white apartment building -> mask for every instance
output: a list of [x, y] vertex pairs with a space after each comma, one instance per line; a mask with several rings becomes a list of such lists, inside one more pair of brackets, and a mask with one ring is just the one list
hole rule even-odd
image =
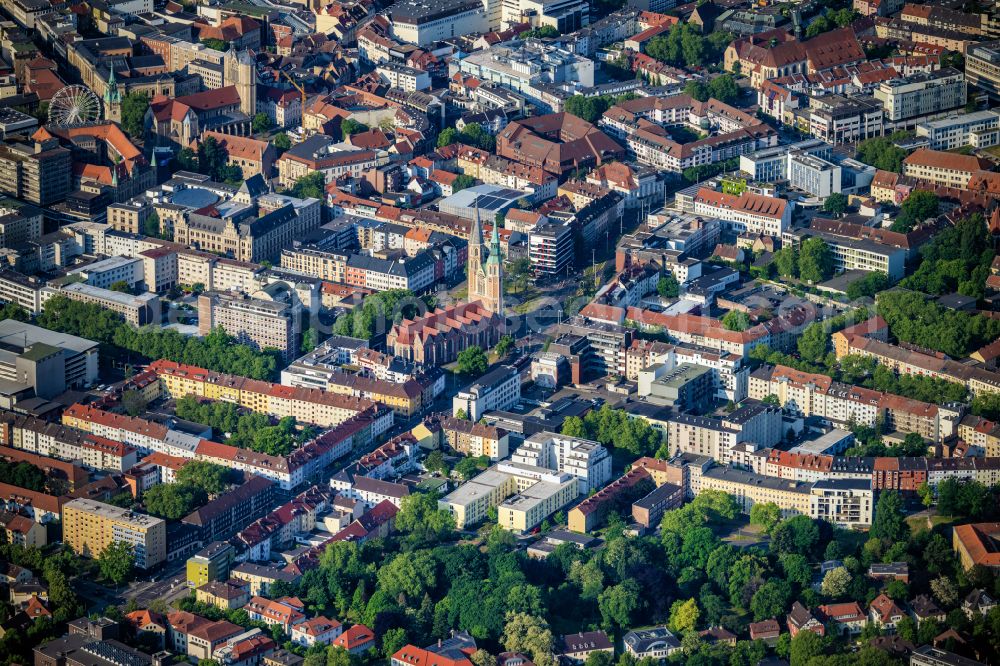
[[945, 118], [921, 123], [916, 126], [916, 136], [928, 139], [930, 149], [946, 151], [968, 146], [976, 148], [985, 148], [1000, 144], [1000, 110], [985, 110], [972, 113], [949, 116]]
[[825, 479], [814, 482], [810, 490], [810, 517], [823, 520], [848, 529], [869, 527], [872, 523], [874, 508], [874, 500], [870, 480]]
[[809, 139], [797, 143], [766, 148], [740, 157], [740, 171], [749, 175], [751, 180], [762, 183], [771, 183], [788, 178], [789, 156], [794, 152], [815, 156], [827, 160], [832, 156], [832, 146], [824, 141], [817, 139]]
[[884, 121], [884, 112], [881, 104], [875, 99], [856, 96], [850, 98], [840, 95], [826, 95], [818, 98], [811, 98], [809, 109], [803, 110], [803, 114], [808, 117], [809, 129], [811, 136], [833, 144], [851, 143], [874, 137], [883, 135]]
[[721, 463], [730, 463], [736, 445], [745, 442], [756, 448], [772, 446], [783, 438], [781, 412], [779, 408], [753, 400], [723, 418], [683, 414], [679, 414], [670, 418], [668, 426], [668, 440], [672, 449], [709, 457]]
[[912, 128], [922, 118], [941, 114], [966, 105], [966, 85], [965, 76], [954, 68], [945, 68], [929, 73], [919, 72], [911, 75], [882, 82], [874, 92], [874, 97], [883, 104], [886, 124], [891, 124], [893, 129]]
[[287, 360], [297, 358], [301, 333], [301, 307], [285, 302], [246, 297], [242, 294], [215, 292], [200, 295], [198, 299], [198, 322], [200, 335], [208, 335], [213, 329], [220, 327], [239, 342], [250, 345], [257, 349], [272, 348], [280, 350]]
[[782, 243], [792, 247], [797, 247], [808, 237], [815, 236], [823, 239], [832, 251], [835, 267], [837, 271], [860, 270], [885, 273], [891, 282], [896, 282], [905, 275], [906, 249], [884, 244], [869, 240], [840, 236], [811, 228], [793, 230], [782, 235]]
[[702, 187], [693, 199], [694, 214], [721, 219], [728, 230], [738, 233], [761, 234], [778, 237], [790, 226], [795, 203], [780, 199], [748, 192], [738, 195], [724, 193]]
[[458, 415], [460, 411], [464, 412], [466, 418], [472, 421], [478, 421], [487, 411], [504, 410], [516, 404], [520, 399], [520, 375], [518, 370], [512, 366], [498, 366], [458, 393], [453, 399], [453, 415]]
[[42, 289], [41, 296], [42, 305], [53, 296], [64, 296], [73, 300], [97, 305], [122, 315], [127, 322], [137, 327], [144, 326], [148, 324], [159, 325], [161, 321], [160, 299], [157, 295], [149, 292], [135, 295], [94, 286], [84, 283], [70, 283], [61, 288], [46, 287]]
[[481, 0], [435, 0], [431, 2], [421, 2], [417, 0], [406, 0], [393, 4], [387, 12], [391, 25], [391, 34], [397, 40], [422, 47], [436, 42], [474, 33], [486, 33], [490, 29], [486, 7]]
[[107, 289], [117, 282], [124, 282], [132, 289], [144, 280], [144, 266], [141, 259], [118, 256], [113, 256], [106, 259], [97, 261], [77, 269], [69, 270], [69, 275], [78, 275], [88, 285]]
[[0, 273], [0, 301], [7, 303], [15, 303], [31, 314], [39, 314], [42, 308], [41, 291], [45, 287], [45, 282], [37, 277], [26, 275], [10, 269], [2, 269]]
[[505, 529], [518, 533], [527, 532], [539, 524], [548, 516], [564, 507], [578, 497], [578, 480], [571, 475], [523, 463], [503, 462], [490, 468], [459, 487], [439, 501], [439, 508], [450, 512], [454, 518], [458, 529], [467, 529], [485, 519], [491, 506], [497, 508], [498, 524]]
[[646, 354], [628, 352], [626, 360], [626, 379], [638, 379], [639, 373], [647, 367], [654, 364], [663, 364], [665, 372], [670, 372], [682, 364], [692, 364], [711, 368], [716, 399], [741, 403], [747, 396], [749, 368], [744, 365], [742, 356], [722, 351], [694, 346], [677, 344], [650, 349]]
[[471, 53], [460, 61], [459, 66], [461, 73], [474, 76], [482, 80], [496, 83], [519, 93], [547, 113], [553, 107], [537, 86], [562, 83], [577, 83], [581, 87], [592, 87], [594, 83], [594, 62], [590, 59], [577, 55], [555, 45], [535, 40], [527, 40], [513, 45], [499, 45]]
[[584, 496], [606, 485], [611, 480], [611, 457], [606, 448], [597, 442], [589, 440], [565, 436], [550, 432], [541, 432], [530, 437], [515, 451], [511, 458], [512, 462], [535, 466], [569, 474], [578, 480], [578, 494]]
[[391, 61], [379, 65], [375, 70], [387, 83], [389, 87], [401, 89], [407, 92], [411, 92], [429, 89], [431, 85], [430, 75], [425, 71], [402, 65], [396, 62]]

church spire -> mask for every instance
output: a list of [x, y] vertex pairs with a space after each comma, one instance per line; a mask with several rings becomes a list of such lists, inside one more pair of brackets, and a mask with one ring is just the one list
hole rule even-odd
[[471, 229], [469, 242], [470, 248], [474, 245], [481, 247], [483, 242], [482, 227], [480, 213], [477, 200], [474, 210], [473, 224]]
[[501, 258], [500, 239], [498, 231], [498, 225], [494, 224], [492, 230], [489, 249], [489, 256], [486, 263], [490, 264], [501, 263]]

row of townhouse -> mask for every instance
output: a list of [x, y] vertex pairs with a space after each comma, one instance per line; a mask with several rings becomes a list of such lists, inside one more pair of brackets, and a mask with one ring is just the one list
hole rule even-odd
[[63, 412], [63, 425], [68, 426], [115, 443], [124, 443], [144, 453], [158, 452], [181, 458], [203, 460], [251, 474], [256, 474], [275, 482], [284, 490], [294, 489], [312, 474], [335, 460], [371, 443], [376, 425], [388, 415], [391, 423], [391, 412], [374, 406], [343, 421], [285, 456], [274, 456], [211, 441], [169, 429], [162, 425], [139, 418], [112, 413], [92, 406], [76, 404]]
[[62, 460], [79, 461], [88, 468], [115, 473], [122, 473], [131, 468], [137, 463], [138, 455], [136, 447], [71, 427], [5, 411], [0, 418], [0, 437], [5, 446], [43, 456]]
[[[600, 121], [600, 126], [617, 139], [624, 141], [629, 151], [641, 163], [679, 174], [687, 168], [716, 163], [777, 144], [777, 133], [750, 115], [714, 99], [700, 102], [685, 94], [666, 97], [641, 97], [612, 107], [606, 111]], [[670, 134], [670, 127], [686, 127], [698, 131], [707, 130], [713, 135], [685, 143], [675, 140]]]
[[860, 528], [870, 526], [874, 517], [874, 497], [870, 480], [828, 479], [809, 482], [766, 476], [751, 471], [729, 466], [717, 466], [704, 456], [692, 456], [690, 461], [680, 462], [690, 468], [685, 477], [688, 481], [687, 494], [692, 497], [705, 490], [718, 490], [732, 495], [745, 513], [749, 513], [753, 505], [760, 503], [775, 503], [780, 509], [783, 518], [801, 515], [823, 520], [845, 528]]
[[190, 395], [200, 398], [227, 401], [248, 409], [278, 418], [289, 416], [300, 422], [325, 427], [335, 426], [363, 412], [369, 414], [372, 419], [372, 438], [377, 437], [390, 428], [393, 420], [392, 411], [379, 407], [371, 400], [315, 389], [285, 386], [274, 383], [214, 372], [201, 368], [159, 359], [149, 367], [159, 377], [163, 394], [175, 399]]
[[959, 410], [838, 382], [825, 375], [804, 372], [785, 366], [772, 366], [764, 365], [749, 375], [748, 390], [750, 397], [762, 400], [771, 395], [776, 396], [785, 410], [805, 417], [814, 416], [839, 424], [853, 422], [870, 426], [883, 419], [888, 427], [902, 432], [915, 433], [934, 441], [941, 441], [956, 434], [961, 414]]
[[678, 342], [746, 357], [757, 346], [766, 345], [774, 349], [786, 349], [795, 341], [802, 328], [808, 320], [809, 314], [804, 308], [793, 308], [770, 320], [753, 326], [742, 332], [730, 331], [723, 326], [721, 320], [710, 317], [688, 314], [672, 315], [631, 307], [624, 312], [624, 321], [633, 323], [641, 329], [664, 332]]
[[295, 534], [311, 532], [316, 527], [317, 517], [329, 508], [334, 493], [319, 486], [313, 486], [286, 503], [239, 531], [235, 538], [246, 550], [248, 561], [269, 561], [272, 550], [279, 551], [294, 543]]
[[1000, 392], [1000, 373], [985, 368], [968, 365], [946, 358], [904, 348], [870, 337], [858, 334], [849, 338], [844, 346], [844, 355], [851, 354], [874, 358], [881, 364], [900, 374], [909, 374], [935, 377], [963, 385], [974, 395]]
[[755, 451], [737, 451], [732, 464], [763, 476], [808, 483], [823, 480], [850, 480], [867, 482], [876, 490], [888, 489], [913, 492], [924, 482], [934, 488], [945, 479], [952, 478], [962, 481], [977, 481], [987, 486], [993, 485], [1000, 481], [1000, 457], [931, 458], [925, 457], [855, 457], [797, 453], [766, 448]]

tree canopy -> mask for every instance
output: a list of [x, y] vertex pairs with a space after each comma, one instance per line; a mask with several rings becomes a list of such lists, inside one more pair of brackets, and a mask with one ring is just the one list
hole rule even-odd
[[102, 343], [107, 351], [120, 353], [129, 352], [143, 358], [157, 359], [161, 358], [180, 363], [194, 365], [218, 372], [227, 373], [258, 379], [271, 379], [276, 372], [279, 353], [272, 349], [257, 351], [246, 345], [239, 344], [221, 329], [216, 329], [203, 338], [186, 337], [174, 329], [160, 329], [149, 327], [137, 329], [125, 322], [120, 315], [98, 305], [71, 300], [63, 296], [54, 296], [46, 302], [36, 321], [38, 325], [51, 330], [72, 334]]
[[623, 449], [638, 456], [653, 455], [661, 443], [661, 434], [644, 420], [631, 418], [623, 411], [615, 409], [606, 404], [598, 410], [591, 410], [582, 418], [569, 416], [564, 422], [561, 434], [595, 440], [606, 446]]

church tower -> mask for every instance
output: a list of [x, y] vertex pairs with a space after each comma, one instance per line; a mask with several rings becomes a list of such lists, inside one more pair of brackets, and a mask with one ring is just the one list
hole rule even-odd
[[484, 249], [481, 220], [478, 207], [476, 207], [468, 246], [468, 302], [479, 301], [488, 311], [503, 315], [503, 263], [498, 230], [495, 224], [491, 235], [488, 259], [484, 259]]
[[241, 101], [240, 110], [252, 118], [256, 113], [256, 101], [257, 85], [256, 68], [254, 60], [248, 51], [237, 52], [233, 47], [224, 55], [224, 86], [236, 86]]
[[503, 315], [504, 311], [503, 302], [503, 259], [500, 247], [500, 240], [497, 225], [494, 224], [491, 235], [489, 255], [485, 265], [485, 282], [484, 287], [485, 297], [484, 302], [487, 308], [494, 312]]
[[122, 99], [118, 86], [114, 66], [112, 65], [105, 92], [103, 97], [105, 113], [105, 119], [117, 122], [121, 122], [121, 105]]

